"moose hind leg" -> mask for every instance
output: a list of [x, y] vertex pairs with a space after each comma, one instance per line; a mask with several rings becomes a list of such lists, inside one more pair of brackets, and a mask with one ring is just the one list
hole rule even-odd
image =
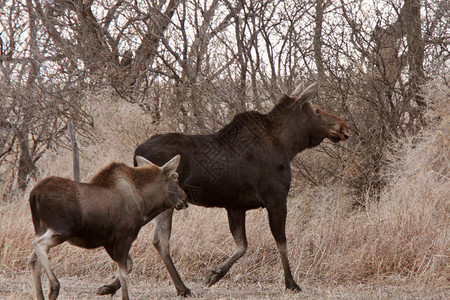
[[53, 300], [58, 297], [60, 288], [60, 284], [50, 265], [48, 257], [48, 253], [50, 249], [55, 246], [60, 244], [65, 241], [62, 234], [49, 229], [45, 234], [39, 237], [32, 241], [32, 246], [37, 257], [40, 262], [45, 270], [48, 278], [50, 282], [50, 288], [49, 299]]
[[179, 274], [171, 258], [170, 253], [170, 245], [169, 243], [171, 232], [173, 209], [169, 209], [164, 212], [158, 215], [155, 219], [155, 226], [154, 231], [153, 244], [158, 251], [172, 279], [177, 291], [177, 294], [181, 296], [186, 296], [191, 295], [190, 289], [186, 287]]
[[227, 209], [230, 230], [233, 236], [236, 246], [236, 248], [233, 254], [223, 266], [217, 269], [212, 269], [209, 273], [206, 281], [208, 286], [209, 287], [224, 277], [234, 263], [244, 255], [246, 251], [248, 246], [247, 242], [245, 226], [245, 216], [246, 212], [245, 210], [231, 209]]
[[33, 250], [28, 263], [32, 272], [33, 282], [36, 294], [36, 298], [39, 300], [44, 300], [44, 296], [43, 294], [41, 278], [42, 274], [42, 269], [43, 267], [39, 260], [35, 251]]

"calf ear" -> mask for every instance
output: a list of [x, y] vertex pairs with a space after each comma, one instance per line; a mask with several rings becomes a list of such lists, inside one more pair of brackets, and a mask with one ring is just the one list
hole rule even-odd
[[180, 162], [181, 156], [178, 154], [169, 161], [163, 166], [161, 167], [163, 174], [169, 175], [171, 173], [176, 171]]
[[157, 166], [151, 162], [143, 157], [138, 155], [135, 159], [136, 159], [137, 166], [141, 167], [144, 166]]

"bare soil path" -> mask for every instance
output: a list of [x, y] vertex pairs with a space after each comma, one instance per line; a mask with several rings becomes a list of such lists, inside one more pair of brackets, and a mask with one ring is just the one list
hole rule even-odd
[[[208, 289], [203, 283], [186, 282], [193, 292], [194, 296], [186, 299], [310, 299], [441, 299], [450, 299], [450, 287], [420, 287], [412, 285], [386, 286], [359, 284], [333, 285], [316, 282], [299, 282], [304, 289], [303, 293], [293, 293], [284, 290], [282, 281], [278, 284], [234, 284], [225, 279]], [[112, 297], [95, 295], [96, 289], [110, 279], [79, 277], [60, 277], [61, 287], [59, 299], [121, 299], [122, 294], [118, 293]], [[131, 289], [130, 294], [131, 299], [177, 299], [175, 289], [170, 281], [162, 282], [130, 276]], [[20, 274], [14, 277], [5, 277], [0, 274], [0, 299], [34, 299], [34, 294], [30, 274]], [[45, 294], [48, 290], [47, 280], [43, 280]]]

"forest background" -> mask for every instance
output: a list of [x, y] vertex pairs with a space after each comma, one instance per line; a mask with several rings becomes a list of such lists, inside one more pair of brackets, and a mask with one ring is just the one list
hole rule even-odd
[[[287, 231], [289, 255], [295, 279], [306, 291], [298, 297], [349, 298], [356, 292], [363, 296], [401, 295], [437, 298], [449, 297], [450, 265], [449, 237], [450, 221], [449, 185], [450, 89], [450, 26], [448, 1], [388, 0], [295, 1], [171, 0], [126, 1], [122, 0], [0, 0], [0, 297], [30, 298], [33, 294], [27, 263], [33, 232], [27, 196], [38, 181], [49, 174], [73, 178], [72, 143], [68, 129], [73, 127], [80, 153], [81, 180], [86, 181], [111, 161], [120, 161], [131, 165], [134, 148], [154, 134], [167, 132], [212, 133], [228, 123], [236, 113], [249, 110], [267, 113], [284, 93], [289, 94], [298, 83], [320, 82], [319, 94], [314, 102], [323, 109], [344, 119], [350, 127], [350, 139], [338, 145], [326, 142], [317, 148], [302, 152], [292, 162], [293, 182], [288, 201]], [[281, 263], [263, 210], [249, 211], [247, 220], [249, 248], [246, 254], [217, 285], [207, 289], [201, 284], [208, 269], [224, 262], [234, 249], [224, 210], [193, 207], [176, 213], [172, 238], [172, 254], [176, 265], [188, 286], [193, 286], [203, 298], [232, 297], [292, 297], [283, 290]], [[92, 298], [96, 288], [115, 272], [113, 264], [102, 250], [88, 251], [64, 245], [52, 250], [51, 260], [59, 278], [68, 278], [71, 288], [62, 283], [61, 298]], [[132, 297], [173, 297], [175, 292], [167, 272], [150, 242], [153, 224], [142, 230], [132, 249], [135, 266], [132, 276]]]

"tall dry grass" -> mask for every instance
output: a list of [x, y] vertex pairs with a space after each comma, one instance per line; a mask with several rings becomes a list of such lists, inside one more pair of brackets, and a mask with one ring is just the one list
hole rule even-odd
[[[406, 138], [395, 144], [387, 155], [390, 159], [384, 170], [385, 178], [389, 183], [380, 193], [378, 202], [368, 197], [358, 199], [344, 186], [337, 184], [307, 187], [294, 180], [288, 203], [287, 235], [290, 261], [298, 282], [314, 280], [333, 283], [354, 282], [390, 283], [411, 282], [419, 284], [448, 285], [450, 270], [449, 231], [450, 227], [449, 178], [449, 88], [440, 82], [430, 85], [428, 94], [433, 96], [429, 101], [431, 109], [427, 116], [430, 125], [416, 136]], [[234, 245], [223, 209], [208, 209], [192, 206], [186, 210], [175, 213], [172, 240], [173, 259], [183, 278], [189, 283], [203, 280], [208, 268], [220, 265], [233, 253]], [[82, 177], [85, 181], [113, 159], [131, 164], [133, 151], [136, 145], [160, 130], [150, 127], [146, 114], [132, 106], [104, 100], [100, 98], [91, 99], [98, 141], [80, 140]], [[265, 210], [253, 210], [247, 214], [247, 227], [249, 246], [247, 253], [231, 270], [224, 280], [239, 282], [283, 282], [282, 268], [273, 238], [270, 233]], [[28, 272], [26, 261], [31, 250], [30, 243], [34, 236], [26, 195], [0, 207], [0, 273], [6, 276], [14, 276]], [[51, 261], [58, 276], [100, 276], [105, 278], [114, 275], [114, 265], [103, 250], [86, 250], [67, 245], [62, 245], [51, 250]], [[131, 251], [135, 267], [132, 276], [168, 280], [168, 273], [151, 243], [153, 223], [143, 228]], [[71, 152], [61, 149], [56, 152], [49, 152], [39, 162], [40, 178], [50, 174], [71, 177]], [[366, 202], [365, 210], [355, 211], [353, 206], [354, 200]]]

